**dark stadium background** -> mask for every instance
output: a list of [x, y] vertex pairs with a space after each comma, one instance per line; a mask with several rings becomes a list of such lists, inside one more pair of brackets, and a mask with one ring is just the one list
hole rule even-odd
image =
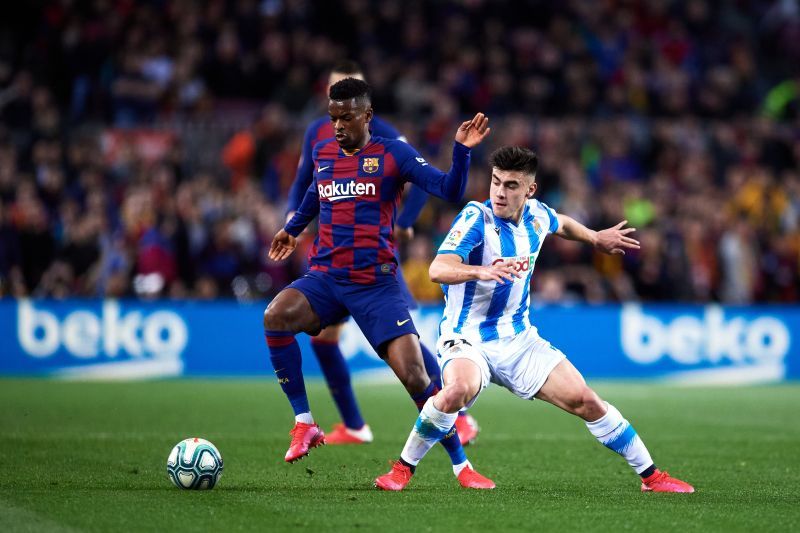
[[[267, 261], [264, 251], [283, 221], [285, 196], [293, 178], [304, 126], [324, 110], [326, 75], [333, 62], [347, 58], [359, 61], [375, 91], [375, 110], [394, 124], [426, 157], [447, 169], [453, 130], [463, 117], [480, 110], [492, 117], [493, 135], [475, 153], [467, 199], [485, 199], [487, 191], [486, 153], [502, 143], [530, 146], [541, 153], [540, 199], [596, 229], [625, 218], [638, 228], [643, 250], [622, 257], [605, 257], [577, 244], [551, 238], [537, 265], [533, 297], [543, 302], [797, 302], [800, 279], [800, 21], [796, 2], [620, 1], [410, 1], [94, 1], [34, 2], [6, 7], [0, 46], [0, 295], [17, 298], [118, 297], [265, 300], [305, 269], [303, 252], [284, 265]], [[440, 302], [440, 290], [427, 280], [426, 267], [459, 207], [431, 201], [416, 226], [417, 240], [404, 246], [404, 265], [413, 290], [422, 302]]]

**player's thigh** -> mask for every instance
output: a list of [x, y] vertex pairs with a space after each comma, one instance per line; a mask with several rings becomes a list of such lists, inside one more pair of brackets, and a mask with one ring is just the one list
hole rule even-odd
[[319, 318], [313, 310], [307, 298], [301, 291], [291, 288], [286, 288], [276, 295], [268, 305], [264, 313], [263, 325], [265, 329], [270, 330], [289, 331], [296, 332], [312, 330], [319, 327]]
[[588, 386], [580, 373], [568, 359], [563, 359], [549, 374], [545, 383], [536, 395], [536, 398], [546, 401], [568, 412], [581, 416], [587, 409], [596, 411], [601, 401], [598, 395]]
[[[265, 313], [265, 329], [280, 329], [279, 327], [271, 328], [267, 326], [269, 316], [275, 326], [283, 325], [286, 331], [302, 331], [312, 335], [317, 335], [321, 329], [333, 324], [339, 323], [347, 315], [347, 311], [342, 302], [336, 284], [327, 274], [315, 271], [310, 271], [292, 283], [279, 294], [268, 307]], [[291, 327], [286, 327], [287, 316]]]
[[465, 403], [467, 407], [473, 405], [481, 391], [487, 387], [491, 379], [491, 370], [484, 354], [475, 346], [463, 339], [441, 339], [437, 347], [445, 387], [456, 384], [461, 388], [465, 388], [469, 393]]

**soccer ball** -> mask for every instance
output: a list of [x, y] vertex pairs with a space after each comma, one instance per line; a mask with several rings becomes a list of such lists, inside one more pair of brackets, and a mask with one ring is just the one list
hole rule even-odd
[[223, 459], [218, 449], [209, 441], [197, 437], [186, 439], [178, 443], [172, 450], [168, 457], [167, 470], [169, 477], [176, 486], [182, 489], [192, 489], [199, 490], [212, 489], [216, 484], [223, 470]]

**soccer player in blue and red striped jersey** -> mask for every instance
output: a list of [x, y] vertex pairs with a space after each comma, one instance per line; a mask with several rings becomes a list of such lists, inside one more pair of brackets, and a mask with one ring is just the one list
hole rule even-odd
[[[396, 374], [419, 408], [438, 391], [425, 371], [417, 333], [395, 276], [397, 262], [394, 252], [393, 234], [397, 205], [405, 183], [415, 183], [430, 193], [451, 201], [457, 201], [462, 197], [466, 184], [471, 149], [489, 134], [488, 119], [480, 113], [457, 129], [451, 169], [446, 173], [431, 166], [408, 144], [371, 135], [369, 129], [372, 112], [369, 84], [361, 80], [347, 78], [331, 86], [328, 111], [334, 128], [334, 138], [320, 142], [313, 149], [314, 179], [295, 215], [273, 239], [269, 256], [274, 260], [286, 259], [296, 247], [296, 236], [319, 214], [319, 232], [311, 251], [309, 272], [279, 293], [268, 306], [264, 315], [265, 336], [277, 377], [295, 412], [295, 425], [285, 461], [292, 462], [308, 454], [310, 449], [324, 443], [324, 434], [314, 421], [309, 407], [302, 376], [300, 349], [293, 335], [300, 332], [316, 335], [323, 327], [339, 322], [346, 314], [352, 316], [372, 346]], [[473, 488], [494, 488], [494, 483], [473, 470], [457, 439], [452, 437], [453, 450], [449, 449], [454, 472], [462, 486]]]
[[[373, 437], [370, 427], [364, 421], [353, 390], [349, 368], [339, 347], [339, 341], [342, 327], [346, 321], [346, 316], [341, 323], [326, 327], [318, 335], [311, 338], [311, 347], [318, 360], [327, 384], [341, 417], [342, 422], [336, 424], [330, 432], [326, 432], [326, 444], [361, 444], [371, 442]], [[290, 190], [287, 205], [287, 222], [292, 217], [302, 201], [306, 191], [314, 179], [312, 151], [318, 142], [335, 137], [333, 127], [328, 115], [311, 122], [304, 135], [301, 156], [295, 178]], [[395, 236], [408, 241], [413, 235], [413, 225], [427, 200], [427, 192], [413, 183], [403, 201], [403, 207], [395, 222]], [[338, 81], [348, 77], [364, 80], [362, 69], [354, 61], [341, 61], [332, 67], [328, 80], [327, 90]], [[455, 423], [461, 443], [465, 445], [475, 439], [479, 430], [477, 421], [465, 411], [461, 411]], [[374, 115], [368, 126], [372, 136], [406, 141], [404, 137], [390, 124]], [[437, 357], [421, 342], [422, 357], [427, 371], [432, 381], [441, 388], [441, 375]], [[399, 265], [400, 261], [398, 256], [397, 280], [410, 309], [417, 309], [417, 304], [407, 287]]]

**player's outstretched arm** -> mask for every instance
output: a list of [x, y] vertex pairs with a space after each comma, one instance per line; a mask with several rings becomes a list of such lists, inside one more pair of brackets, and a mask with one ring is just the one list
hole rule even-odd
[[455, 140], [471, 149], [482, 142], [492, 129], [488, 127], [489, 119], [482, 113], [478, 113], [471, 120], [463, 122], [459, 127], [456, 133]]
[[623, 228], [628, 223], [625, 219], [613, 227], [598, 231], [593, 231], [570, 217], [562, 214], [558, 214], [559, 228], [556, 232], [559, 237], [583, 242], [590, 244], [603, 253], [615, 255], [624, 255], [626, 249], [640, 249], [640, 242], [627, 236], [637, 230], [633, 228]]
[[462, 258], [456, 254], [446, 253], [439, 253], [429, 267], [429, 276], [433, 282], [450, 285], [476, 280], [489, 281], [495, 281], [499, 283], [508, 283], [513, 282], [515, 277], [522, 277], [521, 273], [514, 267], [513, 261], [484, 266], [464, 264]]
[[452, 202], [460, 201], [463, 196], [467, 184], [471, 148], [477, 145], [489, 134], [488, 118], [479, 112], [472, 120], [462, 123], [456, 132], [451, 169], [446, 173], [430, 165], [410, 146], [404, 143], [399, 143], [393, 147], [393, 151], [400, 168], [400, 174], [404, 179], [417, 185], [427, 192], [436, 196]]
[[296, 247], [297, 243], [296, 238], [288, 233], [283, 228], [274, 236], [269, 252], [269, 258], [275, 261], [280, 261], [289, 257]]

